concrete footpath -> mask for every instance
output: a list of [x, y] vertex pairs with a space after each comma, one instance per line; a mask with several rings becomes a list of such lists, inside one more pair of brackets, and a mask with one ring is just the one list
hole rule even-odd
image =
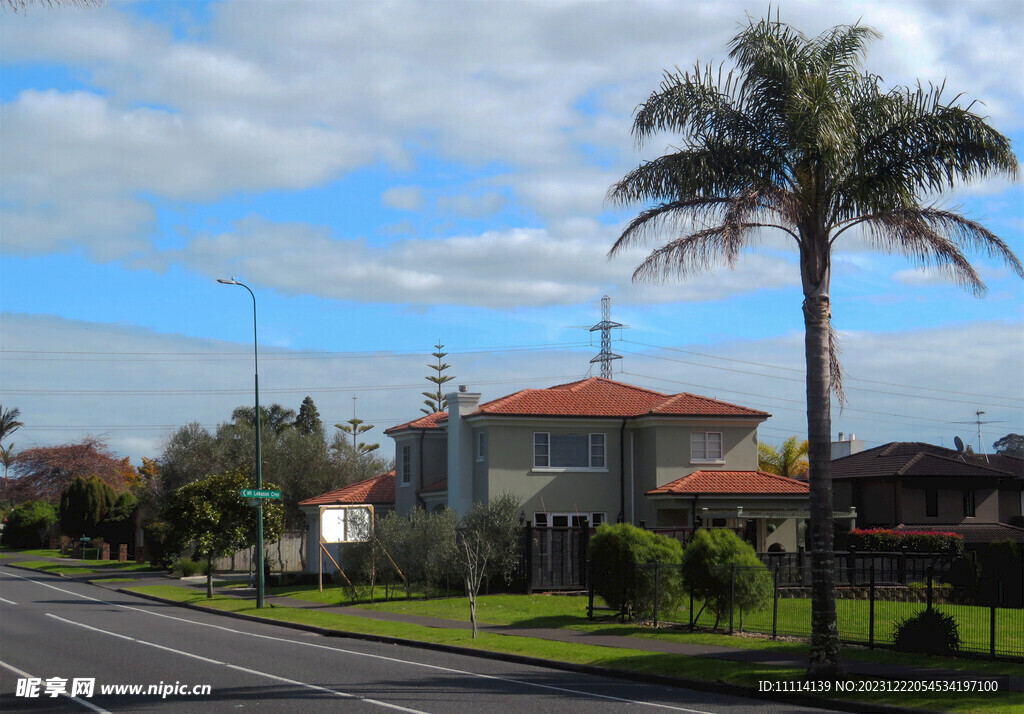
[[[674, 642], [652, 639], [550, 628], [526, 628], [479, 624], [480, 631], [509, 636], [522, 637], [637, 651], [664, 653], [761, 665], [803, 669], [807, 663], [806, 656], [766, 650]], [[1000, 691], [1024, 692], [1024, 663], [1016, 676], [994, 675], [969, 669], [972, 659], [963, 659], [967, 670], [942, 669], [860, 661], [847, 658], [842, 661], [850, 677], [896, 680], [953, 681], [998, 681]], [[326, 605], [285, 597], [267, 597], [266, 602], [275, 608], [298, 608], [392, 622], [406, 623], [443, 629], [470, 629], [470, 622], [394, 613], [382, 612], [347, 605]], [[83, 580], [114, 590], [143, 585], [184, 585], [205, 591], [205, 576], [182, 579], [174, 578], [160, 572], [117, 573], [119, 581], [106, 583], [94, 574], [65, 577]], [[215, 588], [218, 595], [248, 598], [256, 598], [252, 588]], [[71, 566], [73, 561], [34, 557], [21, 560], [50, 560]], [[0, 564], [17, 566], [17, 558], [4, 558]], [[130, 583], [122, 578], [134, 578]]]

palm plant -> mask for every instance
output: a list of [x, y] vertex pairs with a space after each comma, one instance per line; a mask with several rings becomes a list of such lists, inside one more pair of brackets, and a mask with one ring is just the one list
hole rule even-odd
[[801, 443], [797, 443], [797, 437], [793, 436], [786, 439], [780, 447], [775, 447], [763, 442], [758, 442], [758, 461], [760, 470], [786, 477], [795, 478], [806, 477], [809, 466], [806, 456], [809, 448], [809, 443], [806, 439]]
[[729, 44], [736, 69], [727, 74], [698, 66], [691, 72], [667, 72], [659, 88], [637, 110], [632, 131], [639, 144], [664, 130], [681, 136], [681, 148], [637, 167], [608, 191], [614, 204], [651, 203], [627, 225], [609, 253], [613, 255], [664, 231], [669, 239], [638, 265], [633, 280], [681, 278], [719, 264], [733, 266], [743, 250], [770, 228], [792, 238], [798, 250], [804, 302], [812, 567], [812, 643], [808, 676], [821, 679], [839, 672], [834, 588], [832, 494], [830, 468], [831, 392], [842, 398], [840, 375], [831, 325], [830, 286], [831, 251], [838, 237], [858, 233], [881, 252], [904, 255], [921, 267], [936, 267], [977, 296], [987, 289], [963, 251], [972, 249], [1001, 260], [1022, 277], [1022, 264], [1003, 241], [980, 224], [927, 201], [958, 183], [1001, 174], [1016, 178], [1019, 167], [1008, 140], [956, 99], [944, 100], [941, 86], [882, 89], [880, 77], [862, 72], [864, 49], [879, 33], [861, 24], [837, 26], [812, 39], [778, 20], [750, 20]]
[[4, 440], [8, 435], [12, 434], [25, 424], [18, 419], [21, 410], [17, 407], [6, 409], [0, 403], [0, 441]]

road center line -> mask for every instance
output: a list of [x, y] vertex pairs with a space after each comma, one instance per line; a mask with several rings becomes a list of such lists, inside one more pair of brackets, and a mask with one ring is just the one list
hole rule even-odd
[[17, 605], [17, 603], [13, 601], [0, 597], [0, 602], [3, 602], [12, 605]]
[[[70, 695], [64, 692], [60, 692], [59, 694], [99, 714], [112, 714], [106, 710], [78, 697]], [[0, 661], [0, 666], [26, 679], [34, 678], [33, 676], [7, 663]]]
[[[128, 605], [117, 604], [91, 597], [12, 573], [7, 573], [18, 578], [87, 600], [144, 613], [149, 615], [219, 630], [235, 634], [327, 650], [343, 654], [380, 660], [455, 674], [479, 678], [593, 698], [696, 714], [713, 714], [702, 710], [697, 710], [661, 703], [642, 701], [566, 688], [463, 670], [437, 665], [406, 660], [368, 653], [359, 652], [331, 646], [248, 632], [210, 623], [206, 623], [156, 612]], [[274, 624], [272, 620], [262, 624]]]
[[47, 612], [46, 616], [64, 623], [102, 634], [126, 640], [208, 663], [222, 666], [273, 680], [322, 692], [345, 698], [358, 700], [387, 708], [412, 714], [428, 714], [419, 710], [412, 709], [369, 698], [364, 697], [333, 689], [299, 681], [221, 661], [200, 656], [196, 654], [135, 638], [67, 619]]

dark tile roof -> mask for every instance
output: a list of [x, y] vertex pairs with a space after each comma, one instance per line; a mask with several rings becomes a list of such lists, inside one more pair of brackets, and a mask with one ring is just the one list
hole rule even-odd
[[879, 477], [962, 477], [1003, 479], [1013, 477], [1024, 478], [1024, 460], [1001, 456], [990, 456], [988, 463], [982, 455], [961, 455], [955, 450], [918, 442], [893, 442], [831, 461], [832, 478], [836, 480]]

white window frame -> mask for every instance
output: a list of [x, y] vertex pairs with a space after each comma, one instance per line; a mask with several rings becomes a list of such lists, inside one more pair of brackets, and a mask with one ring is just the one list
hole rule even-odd
[[[606, 434], [602, 432], [591, 432], [587, 434], [587, 466], [574, 466], [554, 467], [550, 466], [552, 453], [551, 438], [551, 432], [534, 432], [532, 441], [533, 451], [532, 472], [542, 473], [587, 472], [607, 473], [607, 441]], [[543, 454], [538, 454], [538, 446], [544, 450]], [[595, 450], [599, 450], [599, 454], [595, 454]], [[593, 465], [599, 461], [599, 466]]]
[[[578, 513], [562, 512], [535, 512], [533, 518], [533, 526], [539, 528], [546, 528], [557, 527], [561, 528], [568, 527], [579, 528], [579, 518], [587, 518], [588, 528], [596, 528], [602, 523], [608, 522], [606, 512], [582, 512]], [[557, 519], [560, 525], [555, 525]]]
[[411, 456], [411, 445], [403, 445], [401, 455], [402, 455], [401, 470], [401, 485], [409, 485], [411, 482], [411, 467], [412, 463]]
[[[696, 464], [724, 464], [724, 441], [722, 432], [706, 431], [694, 431], [690, 433], [690, 449], [691, 455], [690, 462]], [[717, 456], [709, 456], [708, 440], [709, 435], [717, 435], [718, 439], [718, 448], [719, 452]], [[695, 441], [698, 438], [702, 442], [703, 456], [696, 456]]]

